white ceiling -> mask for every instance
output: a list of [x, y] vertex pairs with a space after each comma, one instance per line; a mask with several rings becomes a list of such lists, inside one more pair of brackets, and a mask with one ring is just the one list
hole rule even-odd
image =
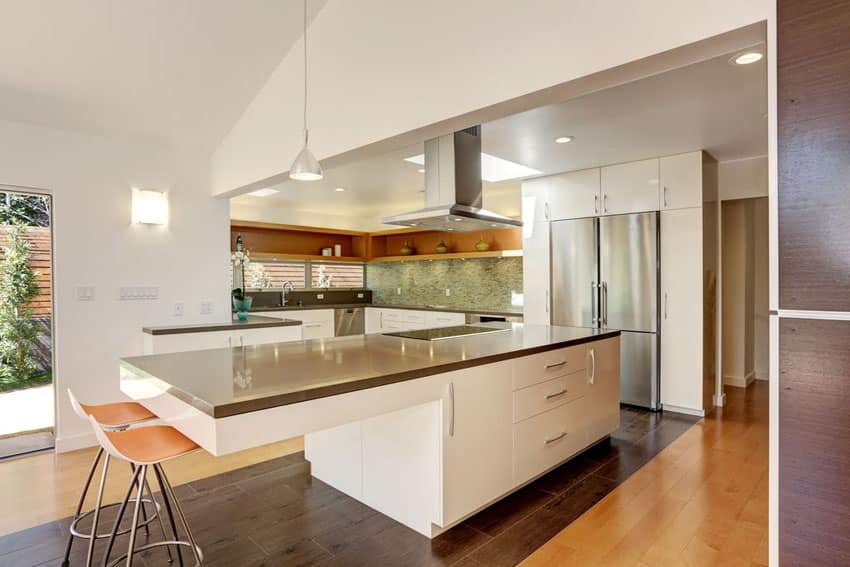
[[[211, 148], [224, 136], [302, 32], [302, 2], [270, 0], [2, 0], [3, 31], [0, 35], [0, 119], [29, 122], [48, 126], [123, 137], [147, 137], [198, 144]], [[311, 18], [324, 6], [326, 0], [310, 0]]]
[[[483, 150], [493, 155], [523, 164], [548, 174], [706, 148], [720, 162], [767, 154], [767, 103], [765, 61], [746, 66], [732, 66], [724, 56], [558, 104], [539, 108], [482, 125]], [[423, 206], [423, 175], [416, 171], [420, 166], [402, 160], [422, 152], [422, 144], [326, 170], [323, 181], [311, 183], [288, 181], [274, 187], [281, 193], [263, 198], [248, 196], [235, 197], [235, 202], [253, 206], [276, 207], [335, 215], [358, 215], [378, 217]], [[484, 184], [485, 207], [513, 217], [519, 214], [519, 180]], [[572, 135], [576, 140], [567, 144], [554, 144], [554, 137]], [[334, 192], [335, 187], [345, 187], [345, 193]]]

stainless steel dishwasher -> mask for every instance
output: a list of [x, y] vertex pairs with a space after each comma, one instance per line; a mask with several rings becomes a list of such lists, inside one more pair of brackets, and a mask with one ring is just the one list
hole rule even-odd
[[334, 336], [360, 335], [365, 333], [365, 308], [359, 307], [354, 308], [338, 308], [334, 310], [334, 327], [335, 329]]

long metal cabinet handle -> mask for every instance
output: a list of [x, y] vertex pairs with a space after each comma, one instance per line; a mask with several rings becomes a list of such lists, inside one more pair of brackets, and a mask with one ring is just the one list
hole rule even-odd
[[561, 396], [567, 393], [569, 391], [565, 388], [557, 392], [550, 394], [545, 395], [545, 400], [550, 400]]
[[545, 368], [547, 370], [561, 367], [565, 365], [566, 365], [567, 361], [563, 359], [563, 361], [556, 363], [546, 365]]
[[454, 436], [455, 421], [455, 404], [454, 387], [453, 382], [449, 382], [449, 398], [451, 406], [451, 409], [449, 425], [449, 436], [452, 437]]
[[594, 195], [594, 212], [597, 213], [599, 212], [599, 197], [598, 195]]
[[597, 302], [596, 291], [597, 285], [595, 281], [591, 281], [591, 310], [592, 324], [596, 326], [598, 319], [596, 312], [596, 306]]
[[607, 207], [608, 200], [608, 196], [606, 193], [603, 198], [603, 211], [606, 212], [608, 211], [608, 205]]
[[567, 434], [566, 432], [561, 432], [560, 434], [552, 438], [546, 439], [545, 442], [546, 445], [553, 443], [560, 440], [564, 438]]
[[228, 347], [232, 347], [232, 336], [229, 336], [228, 339]]
[[545, 312], [548, 314], [550, 311], [550, 291], [548, 288], [545, 293]]
[[666, 207], [668, 206], [668, 197], [667, 199], [668, 190], [667, 186], [663, 186], [663, 206]]
[[550, 220], [550, 206], [548, 202], [544, 203], [544, 220]]
[[590, 347], [589, 352], [591, 363], [590, 384], [595, 384], [595, 371], [596, 367], [595, 356], [595, 349]]
[[240, 346], [242, 347], [246, 346], [244, 344], [244, 336], [242, 335], [240, 335]]
[[664, 319], [666, 320], [668, 317], [668, 295], [665, 291], [664, 298]]

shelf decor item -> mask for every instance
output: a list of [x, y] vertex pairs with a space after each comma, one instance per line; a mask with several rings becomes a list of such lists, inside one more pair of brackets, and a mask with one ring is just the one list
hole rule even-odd
[[245, 288], [246, 272], [250, 262], [250, 254], [248, 250], [234, 252], [231, 257], [231, 262], [234, 268], [234, 276], [238, 268], [238, 276], [241, 282], [241, 286], [232, 290], [232, 298], [233, 306], [237, 313], [238, 320], [243, 321], [247, 320], [253, 297], [245, 295]]
[[434, 251], [438, 254], [443, 254], [448, 252], [448, 247], [443, 239], [442, 239], [436, 247]]
[[480, 252], [483, 252], [489, 250], [490, 246], [490, 244], [484, 240], [484, 236], [482, 233], [480, 239], [475, 245], [475, 249]]
[[408, 240], [405, 240], [403, 245], [400, 250], [400, 255], [405, 255], [405, 256], [414, 254], [414, 250], [412, 246], [410, 244]]

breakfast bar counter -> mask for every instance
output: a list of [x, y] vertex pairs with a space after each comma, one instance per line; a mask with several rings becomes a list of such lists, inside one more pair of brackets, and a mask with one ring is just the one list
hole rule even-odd
[[[302, 435], [313, 476], [431, 538], [609, 435], [619, 426], [619, 331], [492, 322], [478, 334], [432, 340], [383, 335], [363, 335], [131, 357], [121, 360], [121, 389], [212, 454], [221, 455]], [[434, 335], [452, 334], [441, 328]]]

